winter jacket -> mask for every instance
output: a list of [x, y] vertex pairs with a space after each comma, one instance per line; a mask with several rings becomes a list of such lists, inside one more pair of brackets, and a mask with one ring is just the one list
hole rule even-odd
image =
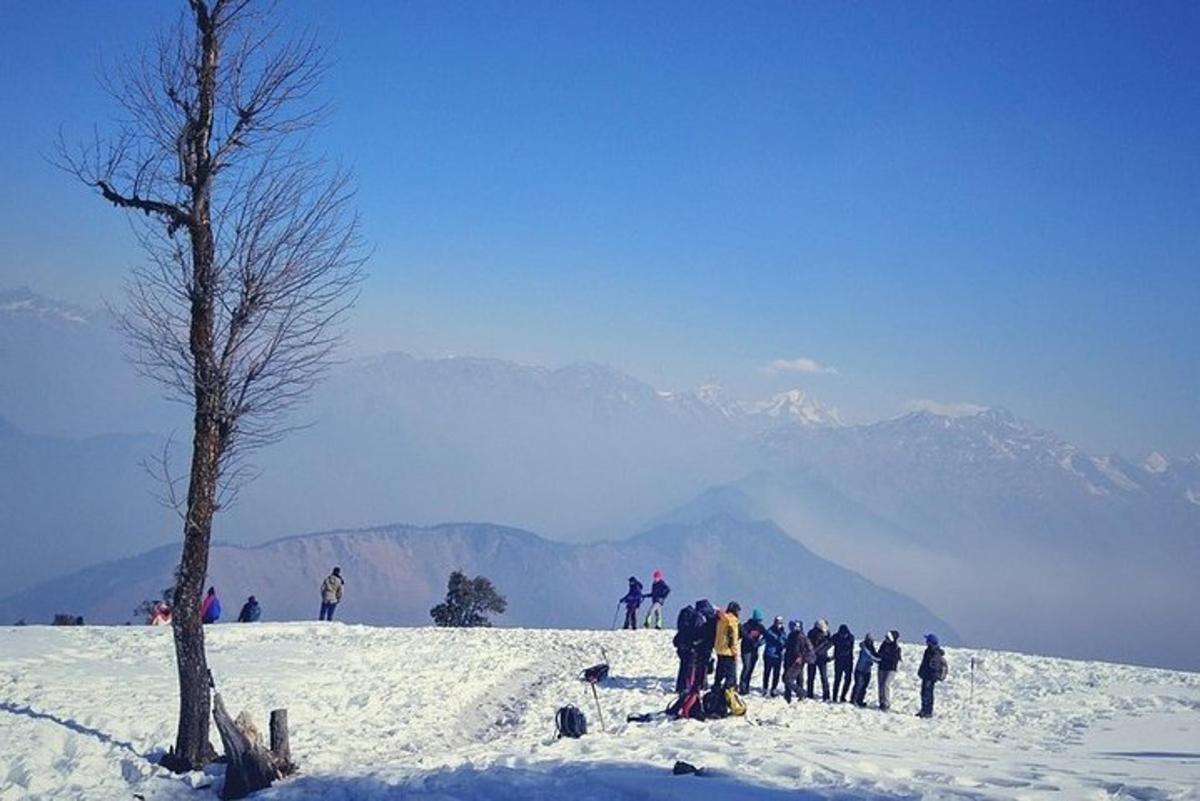
[[931, 645], [926, 647], [918, 673], [920, 679], [937, 681], [941, 680], [943, 668], [946, 666], [946, 662], [943, 649], [939, 646]]
[[786, 663], [787, 668], [796, 663], [812, 664], [816, 658], [812, 644], [802, 629], [796, 629], [789, 636], [787, 649], [791, 652], [791, 661]]
[[663, 603], [670, 593], [670, 587], [661, 579], [653, 582], [651, 589], [650, 595], [652, 602]]
[[808, 638], [816, 657], [816, 664], [827, 664], [830, 659], [830, 651], [833, 645], [832, 641], [827, 633], [817, 626], [814, 626], [808, 633]]
[[896, 671], [901, 660], [901, 649], [899, 643], [890, 636], [878, 647], [879, 667], [879, 671]]
[[720, 611], [717, 615], [714, 650], [717, 656], [738, 657], [740, 650], [740, 629], [738, 616], [728, 611]]
[[201, 615], [202, 623], [208, 624], [217, 622], [221, 614], [221, 605], [218, 597], [214, 594], [207, 594], [204, 599], [201, 606]]
[[703, 628], [704, 619], [702, 614], [696, 611], [694, 607], [689, 605], [682, 608], [678, 613], [676, 625], [676, 633], [673, 639], [673, 643], [677, 651], [684, 652], [690, 651], [695, 647], [695, 643], [699, 635], [699, 630]]
[[321, 586], [322, 601], [326, 603], [338, 603], [342, 600], [344, 581], [340, 575], [331, 574], [324, 581]]
[[238, 618], [238, 622], [256, 622], [260, 620], [261, 616], [261, 606], [256, 602], [248, 602], [242, 608]]
[[782, 659], [784, 655], [787, 638], [787, 633], [782, 625], [777, 626], [773, 625], [763, 634], [764, 646], [764, 657], [767, 659]]
[[854, 661], [854, 653], [855, 637], [846, 625], [842, 623], [837, 632], [831, 638], [835, 663], [848, 668]]
[[752, 619], [741, 625], [741, 653], [748, 653], [755, 651], [763, 644], [763, 636], [767, 632], [761, 620]]
[[705, 601], [697, 603], [696, 608], [697, 612], [703, 615], [704, 621], [697, 634], [695, 651], [702, 656], [711, 654], [715, 648], [718, 619], [718, 615], [712, 604]]
[[856, 672], [870, 674], [873, 665], [879, 661], [878, 654], [874, 642], [868, 637], [863, 640], [860, 646], [859, 655], [855, 668]]
[[618, 600], [623, 603], [629, 608], [636, 609], [640, 606], [643, 599], [643, 586], [640, 582], [634, 581], [629, 582], [629, 589], [625, 596]]

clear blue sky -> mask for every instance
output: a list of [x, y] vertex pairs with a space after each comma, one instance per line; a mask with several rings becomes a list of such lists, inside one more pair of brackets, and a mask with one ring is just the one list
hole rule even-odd
[[[610, 363], [663, 388], [684, 388], [714, 377], [745, 396], [799, 385], [859, 420], [896, 413], [916, 399], [1003, 405], [1096, 450], [1185, 454], [1200, 445], [1200, 3], [593, 3], [557, 2], [293, 2], [281, 4], [290, 24], [314, 24], [336, 61], [326, 85], [337, 113], [316, 144], [358, 171], [366, 232], [377, 249], [353, 334], [358, 353], [397, 348], [423, 354], [471, 353], [553, 364], [584, 358]], [[79, 138], [112, 112], [94, 77], [102, 57], [129, 51], [176, 12], [170, 2], [13, 3], [6, 3], [0, 33], [0, 285], [20, 284], [86, 304], [117, 295], [120, 278], [138, 257], [120, 217], [40, 159], [60, 125]], [[763, 372], [772, 360], [803, 358], [833, 366], [837, 373]]]

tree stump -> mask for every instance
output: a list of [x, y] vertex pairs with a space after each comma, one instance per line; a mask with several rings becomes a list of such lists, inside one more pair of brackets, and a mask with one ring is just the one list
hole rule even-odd
[[286, 710], [274, 710], [270, 717], [272, 751], [263, 746], [260, 736], [245, 712], [235, 721], [229, 714], [220, 693], [214, 693], [213, 717], [224, 747], [227, 763], [224, 786], [221, 793], [221, 799], [239, 799], [259, 790], [267, 788], [276, 780], [294, 772], [296, 768], [290, 761]]

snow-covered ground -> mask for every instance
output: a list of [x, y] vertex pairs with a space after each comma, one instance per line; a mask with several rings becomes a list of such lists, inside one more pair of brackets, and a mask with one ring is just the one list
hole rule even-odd
[[[908, 643], [891, 713], [810, 702], [790, 705], [752, 693], [745, 719], [625, 723], [627, 714], [662, 710], [669, 700], [675, 662], [668, 632], [392, 629], [326, 623], [211, 626], [207, 643], [215, 678], [233, 712], [247, 707], [262, 724], [270, 707], [289, 708], [293, 751], [303, 773], [261, 794], [265, 799], [601, 799], [992, 798], [1171, 799], [1200, 798], [1200, 675], [985, 651], [950, 650], [951, 677], [939, 690], [937, 719], [918, 720], [915, 670], [921, 647]], [[172, 740], [176, 701], [170, 632], [160, 628], [0, 628], [0, 799], [202, 799], [215, 797], [221, 771], [178, 778], [154, 766], [153, 760]], [[567, 702], [586, 709], [593, 732], [579, 740], [554, 741], [553, 712]], [[590, 692], [576, 677], [581, 669], [600, 660], [604, 647], [614, 672], [599, 692], [608, 732], [601, 732]], [[676, 759], [716, 771], [713, 777], [671, 776]], [[968, 663], [978, 657], [973, 703]]]

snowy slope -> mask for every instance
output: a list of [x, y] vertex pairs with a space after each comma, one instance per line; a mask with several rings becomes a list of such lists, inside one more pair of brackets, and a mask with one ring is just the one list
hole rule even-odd
[[[674, 661], [668, 633], [397, 629], [308, 623], [210, 626], [208, 637], [213, 674], [233, 710], [247, 708], [261, 720], [276, 705], [289, 708], [293, 751], [303, 773], [257, 796], [266, 799], [514, 799], [722, 799], [866, 798], [1033, 799], [1196, 799], [1200, 775], [1200, 675], [991, 652], [947, 651], [953, 671], [938, 695], [939, 715], [932, 723], [915, 719], [917, 646], [907, 644], [892, 714], [809, 701], [791, 706], [752, 695], [746, 719], [626, 724], [626, 714], [659, 710], [667, 703]], [[170, 742], [176, 703], [169, 630], [137, 628], [0, 628], [0, 799], [214, 799], [221, 770], [177, 779], [150, 762]], [[608, 730], [601, 733], [590, 696], [573, 675], [596, 660], [601, 647], [607, 650], [615, 676], [599, 690]], [[593, 733], [578, 741], [553, 741], [553, 710], [570, 701], [588, 710]], [[713, 778], [672, 777], [669, 768], [678, 758], [721, 773]], [[972, 703], [968, 659], [980, 658]]]

